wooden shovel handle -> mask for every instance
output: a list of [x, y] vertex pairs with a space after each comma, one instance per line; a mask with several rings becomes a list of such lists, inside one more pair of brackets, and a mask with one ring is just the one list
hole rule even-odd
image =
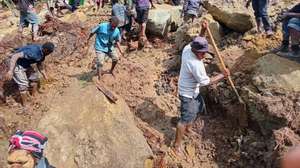
[[[223, 70], [227, 69], [226, 68], [226, 67], [225, 63], [223, 59], [215, 42], [211, 32], [209, 26], [207, 26], [207, 30], [209, 37], [211, 40], [213, 47], [220, 62]], [[234, 84], [230, 75], [227, 78], [231, 86], [239, 100], [239, 102], [243, 103], [243, 101], [240, 96]]]

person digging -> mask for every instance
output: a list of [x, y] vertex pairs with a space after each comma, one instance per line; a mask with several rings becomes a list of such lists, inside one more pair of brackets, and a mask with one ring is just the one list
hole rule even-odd
[[[96, 66], [98, 78], [100, 80], [102, 75], [106, 73], [113, 74], [114, 69], [118, 62], [118, 56], [115, 50], [115, 46], [117, 47], [119, 51], [122, 56], [124, 55], [121, 49], [120, 45], [121, 35], [120, 31], [117, 27], [119, 23], [119, 21], [117, 17], [113, 15], [109, 22], [102, 23], [92, 29], [91, 33], [88, 39], [88, 42], [92, 36], [96, 34], [95, 45], [94, 45], [96, 53], [96, 59], [95, 57], [96, 62]], [[106, 55], [112, 59], [112, 65], [110, 70], [108, 71], [104, 71], [102, 70]]]
[[[9, 70], [6, 75], [6, 80], [10, 80], [13, 78], [16, 83], [17, 83], [19, 91], [20, 91], [21, 103], [23, 106], [27, 106], [28, 91], [30, 91], [31, 95], [34, 96], [38, 88], [39, 77], [38, 76], [38, 72], [42, 75], [47, 81], [48, 78], [46, 72], [45, 72], [43, 63], [46, 57], [54, 51], [54, 44], [50, 42], [47, 42], [42, 45], [34, 44], [36, 45], [28, 45], [17, 49], [15, 53], [11, 57], [9, 63]], [[37, 72], [34, 71], [31, 65], [36, 63], [37, 67]]]
[[194, 122], [198, 114], [204, 110], [204, 101], [201, 95], [200, 91], [200, 87], [216, 83], [229, 75], [229, 70], [225, 69], [223, 74], [219, 74], [210, 78], [207, 75], [203, 61], [205, 55], [208, 51], [208, 43], [204, 35], [208, 25], [208, 23], [203, 21], [200, 36], [196, 37], [191, 43], [184, 47], [182, 54], [182, 60], [179, 78], [178, 85], [179, 94], [179, 98], [181, 102], [180, 109], [180, 119], [177, 125], [175, 141], [174, 146], [174, 151], [176, 155], [182, 153], [182, 149], [181, 149], [183, 136], [187, 133], [193, 133], [192, 128]]

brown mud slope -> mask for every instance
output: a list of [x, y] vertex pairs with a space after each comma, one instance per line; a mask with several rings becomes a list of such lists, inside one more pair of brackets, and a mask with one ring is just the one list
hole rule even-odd
[[[56, 50], [51, 56], [46, 59], [47, 69], [50, 76], [50, 81], [42, 81], [41, 91], [48, 94], [41, 94], [37, 96], [31, 105], [33, 109], [32, 113], [25, 112], [21, 106], [20, 108], [16, 87], [13, 82], [4, 82], [3, 77], [5, 74], [6, 67], [1, 64], [0, 81], [1, 87], [4, 83], [5, 93], [7, 100], [7, 105], [1, 105], [0, 113], [1, 123], [0, 127], [1, 153], [6, 153], [7, 143], [7, 136], [12, 134], [17, 129], [35, 129], [41, 117], [45, 115], [48, 109], [44, 101], [47, 101], [48, 96], [52, 94], [59, 94], [68, 85], [67, 67], [81, 67], [81, 60], [87, 55], [88, 49], [86, 46], [86, 40], [88, 36], [89, 24], [82, 28], [82, 24], [79, 20], [75, 23], [64, 23], [54, 20], [50, 20], [43, 25], [42, 33], [45, 34], [42, 39], [42, 40], [37, 43], [42, 43], [48, 41], [52, 41], [56, 46]], [[7, 34], [0, 43], [0, 59], [1, 61], [5, 60], [14, 49], [23, 45], [30, 44], [30, 36], [22, 37], [15, 33], [11, 34]], [[1, 155], [1, 162], [0, 167], [5, 165], [5, 155]], [[92, 24], [100, 20], [94, 19], [95, 20], [88, 22]], [[51, 25], [50, 29], [48, 25]]]

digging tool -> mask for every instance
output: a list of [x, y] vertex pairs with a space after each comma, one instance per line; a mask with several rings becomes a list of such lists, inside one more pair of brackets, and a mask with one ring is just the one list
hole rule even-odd
[[[237, 110], [239, 110], [239, 122], [240, 126], [245, 127], [249, 124], [247, 122], [246, 105], [245, 103], [239, 94], [236, 88], [230, 75], [227, 78], [228, 81], [234, 92], [238, 99], [239, 103], [239, 107], [237, 107]], [[223, 59], [215, 42], [209, 27], [207, 25], [207, 30], [209, 37], [210, 38], [214, 49], [219, 60], [221, 64], [221, 69], [226, 69], [226, 66]]]
[[108, 99], [114, 103], [116, 103], [117, 99], [118, 100], [116, 96], [102, 85], [97, 79], [95, 82], [95, 84], [99, 91], [101, 91]]

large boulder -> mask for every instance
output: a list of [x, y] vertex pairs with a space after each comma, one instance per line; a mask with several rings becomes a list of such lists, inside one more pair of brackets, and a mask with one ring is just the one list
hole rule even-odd
[[109, 102], [103, 94], [92, 85], [82, 87], [79, 82], [74, 81], [72, 85], [60, 96], [54, 97], [46, 116], [41, 119], [38, 128], [48, 136], [49, 140], [45, 153], [51, 164], [57, 167], [79, 168], [103, 167], [108, 168], [142, 168], [145, 160], [152, 155], [151, 150], [143, 136], [140, 130], [136, 127], [133, 116], [125, 102], [121, 99], [115, 104]]
[[273, 54], [269, 54], [258, 59], [255, 65], [253, 78], [253, 82], [259, 89], [270, 88], [282, 89], [288, 91], [300, 91], [300, 68], [299, 63], [283, 58]]
[[171, 15], [168, 11], [161, 9], [153, 9], [155, 10], [150, 10], [149, 15], [149, 19], [147, 23], [147, 26], [146, 31], [150, 34], [159, 36], [164, 37], [168, 35], [166, 34], [170, 31], [171, 19]]
[[155, 5], [156, 9], [161, 9], [168, 12], [171, 16], [171, 31], [176, 31], [177, 27], [178, 28], [181, 24], [182, 26], [183, 20], [182, 16], [181, 18], [182, 6], [174, 6], [166, 4], [161, 4], [163, 5]]
[[300, 132], [300, 125], [296, 122], [300, 122], [300, 102], [299, 98], [300, 94], [300, 89], [299, 85], [300, 79], [300, 68], [298, 63], [289, 60], [278, 56], [273, 54], [269, 54], [262, 57], [257, 60], [253, 67], [253, 71], [251, 77], [250, 85], [244, 89], [248, 94], [246, 101], [248, 105], [249, 109], [250, 118], [258, 124], [260, 130], [263, 134], [268, 135], [273, 131], [285, 127], [291, 127], [295, 132]]
[[208, 0], [204, 1], [204, 6], [208, 11], [214, 18], [216, 20], [222, 23], [227, 27], [235, 31], [243, 33], [248, 31], [252, 29], [254, 26], [254, 21], [249, 11], [242, 5], [243, 3], [236, 0], [231, 3], [226, 2], [222, 3], [219, 2], [221, 1], [215, 0]]

